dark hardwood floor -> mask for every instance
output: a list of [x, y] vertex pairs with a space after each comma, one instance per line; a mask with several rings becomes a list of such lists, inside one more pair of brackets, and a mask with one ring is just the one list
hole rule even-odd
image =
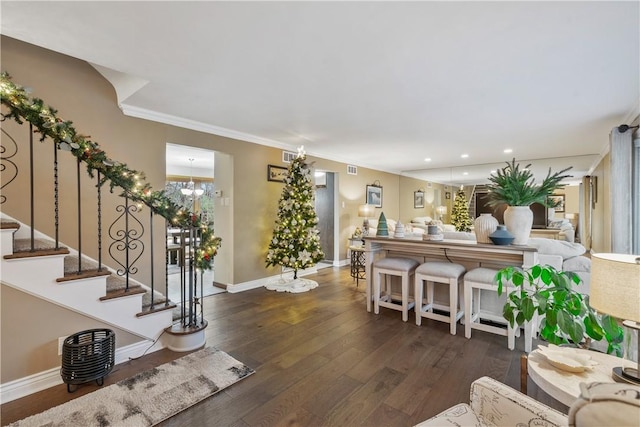
[[[520, 357], [524, 347], [523, 337], [518, 338], [516, 351], [508, 351], [506, 338], [474, 330], [472, 339], [464, 339], [464, 327], [459, 325], [457, 336], [449, 335], [449, 324], [423, 319], [422, 326], [416, 326], [411, 311], [408, 323], [401, 322], [401, 312], [385, 309], [378, 315], [366, 312], [363, 282], [357, 289], [348, 267], [324, 269], [308, 278], [318, 281], [321, 286], [307, 293], [293, 294], [268, 291], [263, 288], [235, 294], [225, 293], [204, 298], [208, 322], [207, 345], [218, 347], [257, 371], [253, 375], [164, 422], [164, 426], [411, 426], [459, 402], [468, 402], [470, 382], [486, 374], [519, 390], [520, 384]], [[74, 394], [67, 393], [65, 384], [1, 405], [1, 423], [5, 425], [95, 390], [99, 387], [93, 383], [81, 386]], [[166, 349], [116, 366], [105, 380], [105, 384], [111, 384], [141, 371], [184, 355]], [[567, 408], [542, 392], [529, 379], [528, 386], [529, 395], [565, 413]]]

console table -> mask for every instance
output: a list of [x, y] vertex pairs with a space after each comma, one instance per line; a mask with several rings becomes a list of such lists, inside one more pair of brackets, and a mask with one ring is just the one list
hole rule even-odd
[[424, 241], [421, 236], [400, 238], [375, 236], [364, 237], [367, 255], [365, 263], [367, 311], [372, 312], [372, 264], [375, 259], [390, 253], [396, 255], [414, 258], [420, 262], [430, 261], [448, 261], [457, 262], [471, 268], [483, 266], [487, 267], [500, 268], [510, 265], [529, 267], [537, 263], [537, 248], [525, 246], [481, 244], [471, 240]]

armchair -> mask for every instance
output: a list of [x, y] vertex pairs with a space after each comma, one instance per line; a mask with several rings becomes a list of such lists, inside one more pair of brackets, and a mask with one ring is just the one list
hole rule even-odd
[[613, 426], [620, 427], [637, 426], [640, 419], [640, 387], [622, 383], [603, 383], [581, 384], [581, 395], [570, 407], [568, 416], [551, 408], [516, 390], [489, 377], [482, 377], [472, 383], [470, 394], [470, 404], [460, 403], [417, 425], [416, 427], [473, 426], [538, 426], [553, 427], [566, 426], [585, 427], [596, 426], [600, 427]]

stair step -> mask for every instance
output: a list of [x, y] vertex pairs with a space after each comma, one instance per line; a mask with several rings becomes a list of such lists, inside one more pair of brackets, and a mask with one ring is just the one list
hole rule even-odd
[[169, 301], [166, 305], [164, 302], [158, 303], [156, 302], [153, 309], [149, 308], [151, 307], [143, 308], [142, 312], [136, 314], [136, 317], [143, 317], [143, 316], [159, 312], [168, 310], [172, 310], [176, 308], [176, 304], [172, 302]]
[[87, 278], [104, 276], [112, 274], [108, 270], [104, 269], [100, 270], [97, 269], [93, 270], [84, 270], [80, 272], [65, 272], [64, 277], [56, 279], [57, 282], [62, 282]]
[[70, 250], [61, 247], [57, 249], [53, 248], [45, 248], [30, 250], [26, 250], [16, 251], [12, 254], [5, 255], [3, 259], [17, 259], [35, 257], [55, 255], [61, 255], [68, 254]]
[[140, 287], [134, 288], [124, 289], [113, 291], [107, 291], [105, 296], [98, 298], [102, 301], [105, 301], [113, 299], [140, 294], [146, 293], [146, 290]]
[[[18, 252], [31, 251], [31, 238], [14, 238], [13, 251]], [[37, 250], [50, 249], [55, 249], [55, 241], [47, 239], [35, 238], [33, 242], [33, 248]]]
[[20, 228], [20, 224], [16, 222], [10, 221], [1, 221], [0, 224], [0, 229], [18, 229]]

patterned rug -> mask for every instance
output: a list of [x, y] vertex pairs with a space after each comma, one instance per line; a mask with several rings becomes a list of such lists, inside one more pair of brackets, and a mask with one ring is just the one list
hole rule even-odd
[[251, 369], [224, 352], [208, 347], [160, 366], [140, 373], [99, 390], [11, 424], [11, 426], [126, 426], [152, 426], [182, 411], [255, 372]]

